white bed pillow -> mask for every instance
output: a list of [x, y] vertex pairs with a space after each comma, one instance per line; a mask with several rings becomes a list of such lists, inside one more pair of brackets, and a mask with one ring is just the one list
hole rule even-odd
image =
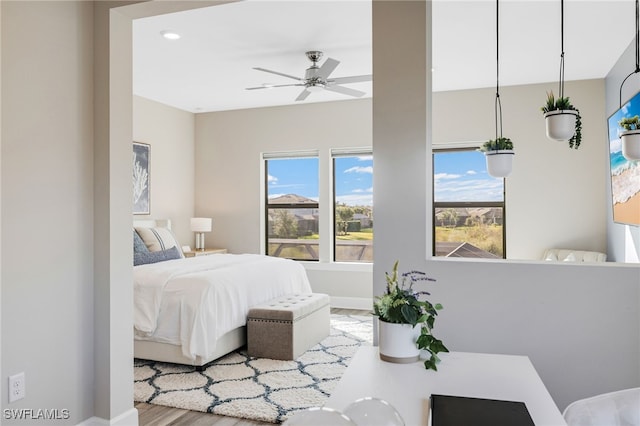
[[176, 247], [180, 253], [180, 257], [184, 257], [177, 240], [171, 230], [164, 228], [152, 228], [136, 227], [135, 229], [142, 239], [149, 251], [154, 252], [166, 250], [172, 247]]

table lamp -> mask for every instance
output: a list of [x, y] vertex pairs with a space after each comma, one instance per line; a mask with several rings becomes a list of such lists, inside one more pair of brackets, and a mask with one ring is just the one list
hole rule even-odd
[[191, 230], [196, 233], [196, 250], [201, 250], [202, 252], [205, 248], [204, 232], [211, 232], [212, 228], [212, 218], [191, 218]]

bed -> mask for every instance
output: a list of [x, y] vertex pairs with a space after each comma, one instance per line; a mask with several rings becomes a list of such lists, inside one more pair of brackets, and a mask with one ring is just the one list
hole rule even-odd
[[[133, 275], [134, 297], [134, 357], [143, 359], [191, 365], [200, 367], [246, 344], [246, 319], [249, 308], [285, 294], [298, 294], [311, 293], [311, 289], [304, 267], [298, 263], [287, 259], [251, 254], [218, 254], [185, 258], [171, 231], [171, 222], [167, 220], [135, 220], [134, 225], [134, 262]], [[136, 235], [140, 236], [145, 247], [141, 247]]]

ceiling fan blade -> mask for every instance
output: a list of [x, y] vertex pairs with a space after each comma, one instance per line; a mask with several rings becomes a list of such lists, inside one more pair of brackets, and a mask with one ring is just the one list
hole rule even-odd
[[342, 77], [331, 79], [328, 81], [329, 83], [344, 84], [361, 82], [372, 81], [372, 75], [361, 75], [357, 76]]
[[304, 86], [304, 84], [300, 83], [298, 84], [290, 84], [274, 85], [270, 85], [260, 86], [245, 88], [245, 90], [251, 90], [266, 89], [282, 87], [302, 86]]
[[254, 67], [253, 69], [260, 71], [261, 71], [278, 75], [294, 79], [299, 81], [303, 81], [303, 79], [294, 76], [279, 72], [262, 68], [258, 67]]
[[322, 78], [323, 79], [327, 79], [329, 75], [333, 72], [340, 62], [332, 58], [327, 58], [327, 59], [319, 69], [318, 72], [318, 76]]
[[361, 91], [349, 88], [343, 86], [333, 85], [327, 85], [326, 87], [325, 85], [325, 90], [331, 91], [351, 96], [357, 97], [361, 97], [367, 93]]
[[305, 88], [299, 95], [295, 100], [296, 101], [300, 101], [304, 100], [308, 97], [311, 92]]

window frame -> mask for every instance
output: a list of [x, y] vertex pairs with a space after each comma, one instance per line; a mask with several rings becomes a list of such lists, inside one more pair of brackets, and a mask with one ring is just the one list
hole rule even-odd
[[[306, 268], [325, 270], [371, 271], [373, 262], [361, 262], [335, 261], [335, 218], [334, 201], [335, 197], [334, 166], [332, 156], [354, 156], [365, 155], [373, 157], [373, 150], [371, 146], [351, 148], [330, 148], [319, 150], [314, 149], [283, 151], [264, 151], [259, 154], [260, 168], [260, 211], [258, 212], [260, 241], [259, 246], [262, 254], [268, 254], [269, 234], [269, 207], [291, 207], [291, 205], [269, 203], [269, 173], [268, 160], [293, 158], [314, 157], [318, 158], [318, 202], [317, 207], [319, 236], [318, 247], [318, 259], [297, 259], [300, 263], [305, 263]], [[312, 208], [310, 204], [300, 205], [301, 208]]]
[[[269, 212], [273, 209], [314, 209], [318, 210], [319, 217], [321, 213], [320, 200], [313, 203], [269, 203], [269, 168], [268, 164], [269, 160], [291, 160], [309, 158], [315, 158], [318, 163], [318, 171], [320, 168], [320, 159], [317, 151], [291, 151], [293, 152], [262, 153], [263, 175], [263, 188], [264, 196], [263, 213], [264, 227], [263, 231], [264, 239], [264, 243], [263, 247], [265, 255], [270, 255], [269, 250], [270, 237], [269, 236]], [[288, 258], [296, 261], [319, 262], [321, 257], [319, 248], [321, 239], [321, 236], [318, 240], [318, 249], [317, 258]], [[320, 199], [320, 183], [318, 178], [318, 198]]]
[[[336, 233], [337, 228], [336, 219], [337, 211], [336, 194], [336, 179], [335, 170], [336, 172], [335, 162], [336, 158], [367, 156], [371, 156], [373, 165], [373, 151], [372, 147], [364, 147], [360, 148], [339, 148], [331, 149], [330, 157], [331, 171], [330, 175], [331, 183], [331, 263], [337, 263], [360, 264], [373, 264], [373, 259], [369, 262], [357, 261], [336, 260], [336, 247], [338, 239]], [[371, 243], [375, 240], [375, 232]], [[372, 203], [371, 209], [375, 208]]]
[[436, 154], [450, 152], [455, 152], [472, 151], [477, 149], [478, 145], [470, 143], [465, 145], [458, 144], [454, 147], [448, 147], [446, 146], [438, 147], [434, 145], [432, 149], [432, 207], [432, 257], [435, 259], [443, 258], [443, 256], [437, 256], [436, 245], [436, 209], [447, 208], [465, 208], [476, 207], [480, 208], [485, 207], [502, 209], [502, 246], [503, 248], [502, 259], [507, 259], [507, 249], [506, 240], [507, 231], [506, 220], [507, 216], [506, 201], [507, 183], [505, 178], [495, 178], [502, 179], [502, 201], [444, 201], [437, 202], [435, 199], [435, 176], [436, 172], [435, 167], [435, 158]]

